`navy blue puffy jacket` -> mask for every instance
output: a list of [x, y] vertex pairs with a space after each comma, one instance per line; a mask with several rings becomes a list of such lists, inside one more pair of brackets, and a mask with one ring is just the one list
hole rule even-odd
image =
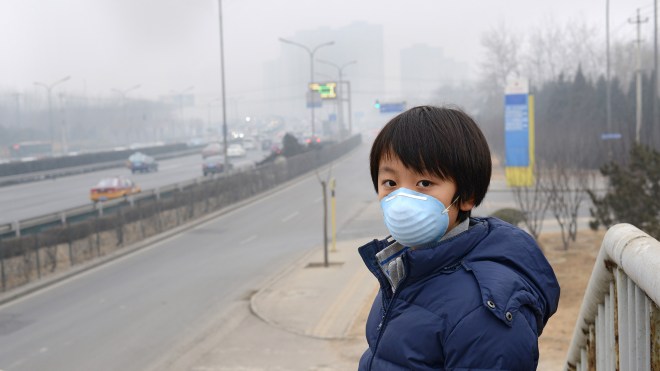
[[386, 241], [375, 240], [361, 247], [359, 251], [368, 268], [379, 280], [381, 288], [375, 300], [367, 321], [366, 334], [369, 347], [360, 360], [359, 370], [535, 370], [538, 362], [538, 339], [548, 319], [557, 310], [560, 288], [552, 269], [532, 237], [518, 228], [494, 218], [470, 218], [470, 229], [432, 247], [406, 251], [403, 258], [406, 274], [394, 294], [389, 283], [379, 267], [375, 255], [386, 246]]

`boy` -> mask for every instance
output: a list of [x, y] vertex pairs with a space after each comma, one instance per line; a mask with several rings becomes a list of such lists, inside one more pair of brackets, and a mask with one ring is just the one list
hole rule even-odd
[[423, 106], [413, 108], [392, 119], [375, 139], [370, 156], [371, 175], [391, 238], [372, 241], [359, 249], [360, 255], [381, 286], [367, 320], [366, 334], [369, 347], [360, 359], [359, 370], [535, 370], [538, 362], [538, 337], [550, 316], [556, 311], [559, 297], [559, 286], [553, 271], [534, 240], [526, 232], [494, 218], [471, 218], [470, 211], [481, 203], [489, 185], [491, 170], [490, 152], [484, 136], [474, 121], [466, 114], [456, 109]]

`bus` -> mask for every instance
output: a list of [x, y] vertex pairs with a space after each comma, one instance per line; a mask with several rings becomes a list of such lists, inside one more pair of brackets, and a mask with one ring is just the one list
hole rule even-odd
[[9, 148], [9, 155], [11, 159], [32, 158], [39, 158], [48, 157], [52, 156], [52, 145], [50, 142], [40, 141], [26, 141], [13, 144]]

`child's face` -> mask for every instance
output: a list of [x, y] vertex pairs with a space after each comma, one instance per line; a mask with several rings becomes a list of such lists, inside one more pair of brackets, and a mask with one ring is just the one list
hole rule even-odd
[[[391, 156], [384, 156], [381, 158], [378, 172], [378, 198], [381, 200], [390, 193], [400, 188], [405, 188], [434, 197], [447, 207], [452, 204], [454, 195], [456, 194], [457, 188], [454, 180], [442, 180], [437, 176], [426, 172], [421, 174], [405, 167], [396, 154]], [[451, 230], [457, 223], [458, 210], [468, 211], [472, 209], [473, 205], [472, 201], [464, 201], [460, 199], [450, 207], [448, 211], [450, 223], [447, 230]]]

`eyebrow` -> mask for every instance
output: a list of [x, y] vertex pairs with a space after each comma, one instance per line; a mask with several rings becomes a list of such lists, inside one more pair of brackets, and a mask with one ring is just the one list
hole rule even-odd
[[393, 169], [387, 166], [383, 166], [385, 167], [381, 167], [377, 170], [379, 170], [379, 173], [384, 172], [395, 174], [396, 174], [396, 171]]

